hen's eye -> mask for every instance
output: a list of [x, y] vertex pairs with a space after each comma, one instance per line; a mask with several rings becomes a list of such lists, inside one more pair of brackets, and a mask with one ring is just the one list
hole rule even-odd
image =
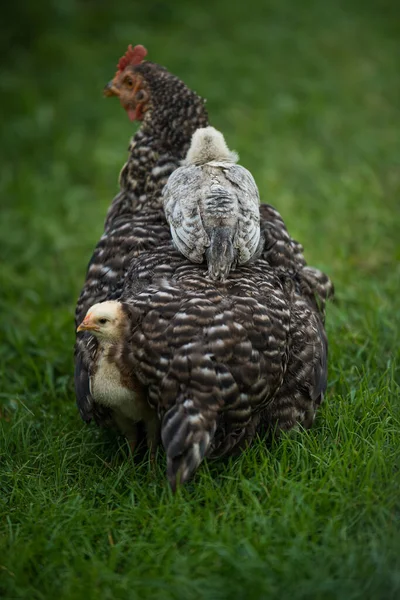
[[97, 321], [101, 324], [103, 324], [107, 323], [107, 319], [105, 318], [101, 318]]
[[133, 87], [133, 80], [131, 78], [127, 78], [125, 82], [128, 87], [131, 88]]

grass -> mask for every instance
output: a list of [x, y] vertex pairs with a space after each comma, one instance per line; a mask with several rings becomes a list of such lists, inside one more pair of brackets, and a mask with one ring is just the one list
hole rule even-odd
[[[10, 5], [2, 36], [0, 182], [2, 210], [0, 226], [1, 288], [0, 477], [0, 595], [5, 599], [185, 599], [392, 599], [400, 597], [399, 289], [400, 81], [398, 70], [399, 12], [394, 2], [291, 0], [203, 3], [67, 2], [47, 0], [34, 7]], [[308, 262], [327, 271], [336, 284], [338, 302], [327, 309], [330, 349], [328, 394], [314, 428], [266, 449], [261, 439], [239, 459], [202, 465], [193, 481], [173, 498], [166, 483], [164, 457], [160, 454], [154, 473], [145, 461], [133, 463], [122, 440], [82, 424], [75, 409], [72, 377], [73, 311], [90, 254], [101, 233], [106, 210], [113, 196], [132, 128], [116, 102], [102, 100], [101, 88], [114, 72], [114, 64], [129, 42], [146, 44], [151, 59], [166, 65], [207, 99], [213, 124], [224, 130], [229, 144], [240, 152], [242, 163], [254, 172], [263, 199], [278, 207], [292, 235], [303, 242]]]

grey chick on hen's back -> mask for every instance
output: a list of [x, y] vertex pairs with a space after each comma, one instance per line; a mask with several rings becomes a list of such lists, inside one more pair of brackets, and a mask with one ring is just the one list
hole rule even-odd
[[195, 130], [184, 165], [172, 173], [163, 191], [164, 209], [174, 243], [177, 249], [193, 263], [202, 263], [205, 257], [208, 265], [208, 276], [214, 280], [225, 280], [233, 267], [247, 263], [261, 250], [262, 242], [260, 231], [259, 193], [253, 177], [249, 171], [237, 164], [238, 157], [236, 153], [230, 151], [222, 134], [213, 127], [206, 127]]

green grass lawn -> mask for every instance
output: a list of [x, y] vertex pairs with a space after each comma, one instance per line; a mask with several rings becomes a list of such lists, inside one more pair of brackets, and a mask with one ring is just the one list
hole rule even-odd
[[[400, 77], [399, 73], [400, 11], [393, 2], [252, 0], [234, 5], [229, 0], [193, 2], [82, 2], [47, 0], [37, 6], [9, 7], [15, 14], [3, 19], [1, 89], [0, 354], [1, 367], [0, 400], [0, 597], [5, 598], [73, 600], [156, 599], [210, 600], [271, 599], [394, 599], [400, 597], [400, 380], [399, 341], [400, 319]], [[337, 302], [328, 307], [327, 326], [330, 344], [328, 393], [314, 428], [267, 449], [261, 439], [239, 459], [202, 465], [194, 479], [173, 498], [166, 482], [164, 457], [161, 452], [154, 472], [145, 460], [132, 462], [124, 441], [80, 422], [73, 391], [73, 311], [92, 249], [100, 236], [107, 208], [117, 190], [117, 179], [133, 129], [117, 101], [102, 99], [102, 90], [129, 42], [146, 44], [150, 59], [165, 65], [207, 99], [211, 118], [257, 179], [262, 198], [279, 209], [292, 235], [303, 243], [308, 262], [325, 270], [336, 284]]]

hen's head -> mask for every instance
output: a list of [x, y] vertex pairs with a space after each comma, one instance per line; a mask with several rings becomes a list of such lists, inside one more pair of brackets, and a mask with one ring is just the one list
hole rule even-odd
[[189, 116], [191, 121], [195, 121], [193, 130], [198, 127], [205, 126], [208, 122], [208, 117], [204, 105], [204, 100], [191, 90], [180, 80], [158, 64], [143, 60], [148, 51], [141, 45], [133, 47], [129, 45], [127, 52], [119, 61], [117, 67], [118, 69], [114, 77], [107, 85], [104, 90], [105, 96], [118, 96], [131, 121], [137, 120], [142, 121], [147, 113], [151, 113], [153, 119], [162, 120], [162, 125], [169, 124], [175, 119], [179, 121], [186, 120]]
[[117, 71], [113, 79], [108, 83], [104, 89], [105, 96], [118, 96], [123, 107], [126, 111], [131, 121], [143, 119], [144, 114], [148, 109], [148, 102], [150, 99], [150, 91], [146, 82], [142, 76], [141, 77], [135, 68], [142, 63], [144, 58], [147, 54], [147, 50], [143, 46], [138, 45], [133, 48], [130, 44], [127, 51], [120, 59], [117, 66]]

